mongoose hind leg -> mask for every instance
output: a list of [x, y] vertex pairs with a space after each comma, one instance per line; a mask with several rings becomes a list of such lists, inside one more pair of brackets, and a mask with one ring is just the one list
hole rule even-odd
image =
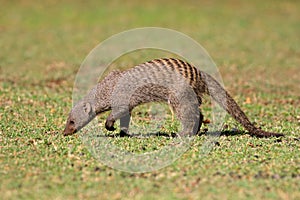
[[200, 109], [200, 117], [199, 115], [200, 119], [199, 117], [199, 123], [197, 129], [197, 131], [193, 133], [198, 134], [203, 123], [204, 116], [203, 115]]
[[201, 100], [191, 101], [187, 101], [179, 102], [177, 98], [175, 96], [171, 95], [170, 94], [168, 101], [169, 105], [174, 109], [171, 110], [173, 110], [177, 118], [181, 123], [182, 129], [178, 134], [178, 136], [191, 136], [196, 135], [199, 131], [201, 127], [203, 119], [203, 115], [199, 108], [201, 104]]
[[193, 136], [198, 134], [202, 125], [204, 116], [203, 115], [201, 111], [199, 111], [199, 118], [193, 117], [195, 118], [186, 120], [184, 118], [181, 120], [180, 120], [182, 124], [182, 131], [177, 134], [180, 136]]

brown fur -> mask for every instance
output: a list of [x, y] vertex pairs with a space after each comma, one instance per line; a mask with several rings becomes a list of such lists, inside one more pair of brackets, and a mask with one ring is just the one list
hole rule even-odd
[[[105, 111], [112, 109], [113, 97], [115, 95], [119, 98], [126, 94], [126, 85], [138, 83], [142, 80], [145, 84], [135, 90], [128, 102], [128, 109], [119, 108], [113, 109], [113, 111], [108, 117], [105, 124], [106, 129], [110, 130], [114, 130], [114, 124], [116, 120], [120, 119], [121, 131], [121, 135], [127, 135], [131, 112], [133, 108], [141, 104], [149, 102], [167, 102], [171, 105], [179, 119], [182, 120], [189, 118], [198, 120], [192, 130], [185, 131], [185, 135], [189, 131], [194, 133], [201, 128], [203, 116], [197, 107], [202, 104], [202, 94], [208, 94], [225, 110], [236, 120], [245, 127], [250, 134], [260, 137], [281, 136], [283, 134], [267, 132], [257, 128], [252, 124], [238, 105], [223, 87], [212, 77], [208, 74], [199, 70], [185, 61], [173, 58], [165, 58], [161, 59], [157, 59], [144, 63], [125, 71], [113, 71], [92, 89], [81, 101], [76, 104], [70, 113], [63, 135], [69, 135], [74, 133], [79, 130], [92, 120], [97, 115]], [[191, 89], [196, 95], [196, 100], [189, 96], [190, 102], [186, 104], [182, 104], [178, 98], [172, 94], [177, 93], [184, 97], [190, 95], [187, 91]], [[192, 112], [184, 113], [185, 109], [195, 108]], [[163, 86], [165, 82], [172, 86], [171, 89]], [[153, 84], [153, 82], [162, 81], [162, 84]], [[114, 90], [120, 91], [114, 95]], [[184, 91], [176, 91], [181, 89], [184, 88]], [[173, 76], [174, 73], [180, 76]]]

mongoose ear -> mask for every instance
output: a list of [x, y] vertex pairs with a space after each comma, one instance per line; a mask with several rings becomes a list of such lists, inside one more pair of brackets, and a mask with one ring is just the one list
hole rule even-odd
[[87, 114], [89, 114], [91, 111], [91, 107], [90, 103], [84, 103], [83, 108], [84, 112]]

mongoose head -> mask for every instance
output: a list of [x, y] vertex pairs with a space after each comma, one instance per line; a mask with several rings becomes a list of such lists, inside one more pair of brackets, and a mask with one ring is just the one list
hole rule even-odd
[[81, 101], [80, 101], [73, 107], [70, 113], [63, 133], [64, 135], [65, 136], [74, 134], [91, 121], [96, 115], [91, 104], [92, 103]]

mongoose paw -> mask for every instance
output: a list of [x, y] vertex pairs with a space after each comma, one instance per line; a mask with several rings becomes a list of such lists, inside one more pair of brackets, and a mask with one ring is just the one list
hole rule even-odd
[[131, 137], [131, 135], [126, 132], [127, 131], [121, 130], [119, 134], [120, 134], [120, 137]]
[[114, 127], [114, 121], [108, 120], [106, 120], [105, 124], [105, 128], [109, 131], [113, 131], [117, 129]]

